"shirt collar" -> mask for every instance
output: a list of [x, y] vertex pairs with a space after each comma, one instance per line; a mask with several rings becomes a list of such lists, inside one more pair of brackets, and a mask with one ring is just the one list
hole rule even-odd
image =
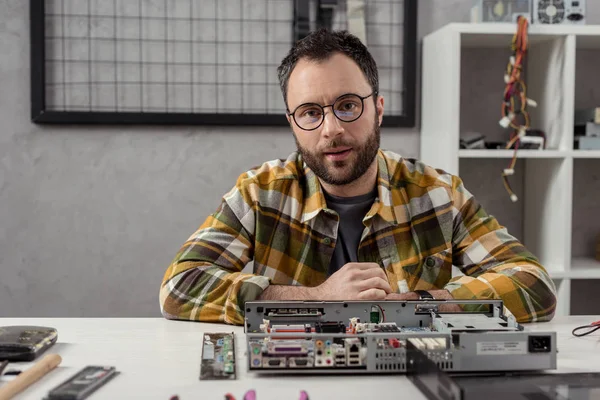
[[[378, 150], [377, 159], [378, 170], [377, 177], [378, 195], [373, 206], [365, 217], [367, 219], [372, 217], [376, 214], [389, 223], [397, 224], [397, 220], [394, 209], [392, 199], [392, 191], [390, 185], [390, 177], [387, 159], [382, 150]], [[306, 164], [299, 153], [298, 155], [299, 170], [303, 171], [303, 191], [304, 195], [302, 208], [301, 221], [304, 223], [314, 218], [322, 211], [327, 210], [327, 206], [321, 185], [317, 176]]]

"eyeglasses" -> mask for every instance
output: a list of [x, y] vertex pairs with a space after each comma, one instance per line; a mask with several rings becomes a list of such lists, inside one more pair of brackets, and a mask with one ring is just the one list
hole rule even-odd
[[362, 97], [356, 94], [345, 94], [337, 98], [333, 104], [322, 106], [316, 103], [306, 103], [299, 106], [292, 112], [287, 110], [288, 114], [293, 118], [297, 126], [304, 130], [310, 131], [316, 129], [322, 125], [325, 115], [325, 108], [331, 107], [336, 118], [344, 122], [352, 122], [360, 118], [364, 110], [364, 99], [377, 94], [377, 91]]

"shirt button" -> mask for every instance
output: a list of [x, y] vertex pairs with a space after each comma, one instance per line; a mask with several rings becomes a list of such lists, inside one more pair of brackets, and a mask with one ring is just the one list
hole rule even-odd
[[331, 243], [331, 239], [327, 237], [325, 238], [324, 238], [323, 242], [327, 245], [329, 245]]
[[436, 263], [434, 259], [430, 257], [429, 256], [426, 260], [426, 266], [431, 267], [435, 266]]

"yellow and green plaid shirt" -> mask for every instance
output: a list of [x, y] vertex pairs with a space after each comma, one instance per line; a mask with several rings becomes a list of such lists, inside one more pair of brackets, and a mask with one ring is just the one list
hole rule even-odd
[[[358, 261], [379, 263], [385, 271], [393, 291], [447, 289], [455, 299], [502, 299], [506, 308], [521, 322], [549, 320], [553, 317], [556, 305], [556, 289], [547, 272], [527, 249], [481, 207], [459, 178], [415, 160], [403, 158], [391, 152], [380, 150], [378, 154], [378, 196], [363, 221], [365, 227], [358, 250]], [[299, 154], [293, 153], [285, 160], [270, 161], [241, 175], [232, 190], [224, 196], [219, 207], [184, 244], [165, 273], [160, 292], [160, 307], [165, 318], [243, 324], [245, 302], [256, 299], [269, 284], [316, 286], [325, 281], [336, 242], [338, 215], [328, 208], [318, 178], [306, 165]], [[464, 275], [452, 277], [452, 265], [458, 267]], [[252, 261], [252, 274], [241, 271]]]

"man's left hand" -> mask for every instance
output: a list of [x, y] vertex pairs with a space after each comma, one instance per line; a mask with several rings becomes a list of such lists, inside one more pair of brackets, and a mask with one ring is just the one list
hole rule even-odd
[[[391, 293], [387, 295], [386, 300], [419, 300], [420, 296], [415, 292], [408, 292], [406, 293]], [[445, 300], [449, 300], [453, 299], [452, 295], [446, 290], [427, 290], [435, 299]], [[463, 311], [458, 304], [443, 304], [439, 306], [439, 311], [446, 312], [459, 312]]]

